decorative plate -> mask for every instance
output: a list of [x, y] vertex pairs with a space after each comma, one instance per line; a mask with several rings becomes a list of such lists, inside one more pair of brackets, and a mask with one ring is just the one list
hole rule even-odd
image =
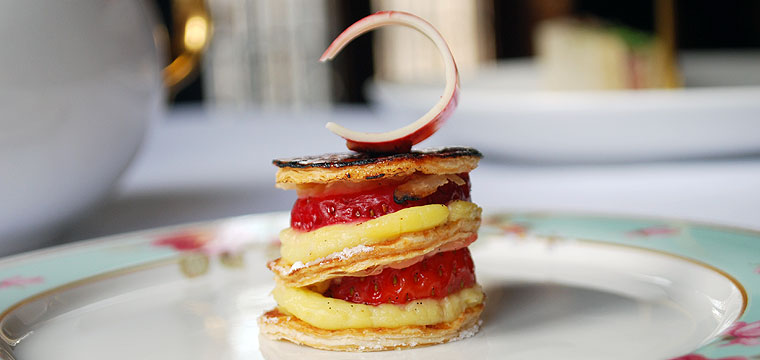
[[460, 359], [465, 357], [527, 359], [760, 359], [760, 308], [755, 300], [760, 293], [760, 232], [679, 221], [568, 214], [496, 214], [485, 218], [480, 238], [472, 247], [478, 279], [488, 295], [481, 331], [473, 337], [448, 344], [400, 351], [356, 354], [327, 352], [258, 337], [256, 317], [275, 304], [268, 294], [273, 285], [272, 276], [263, 264], [278, 254], [277, 232], [288, 224], [288, 213], [256, 215], [121, 235], [47, 249], [0, 260], [0, 359], [203, 359], [296, 358], [323, 359], [387, 358]]

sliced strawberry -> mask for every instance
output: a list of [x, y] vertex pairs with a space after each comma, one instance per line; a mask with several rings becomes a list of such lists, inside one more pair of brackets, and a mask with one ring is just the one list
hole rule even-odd
[[386, 303], [397, 304], [403, 304], [419, 299], [431, 298], [440, 299], [462, 289], [472, 287], [475, 283], [474, 265], [468, 248], [462, 248], [457, 250], [439, 253], [420, 262], [403, 269], [387, 268], [377, 275], [364, 277], [343, 277], [332, 281], [324, 295], [330, 297], [356, 303], [375, 305]]
[[355, 193], [335, 195], [323, 197], [309, 197], [299, 198], [295, 203], [291, 212], [291, 228], [301, 231], [311, 231], [327, 225], [364, 221], [375, 218], [410, 207], [432, 204], [446, 204], [455, 200], [461, 200], [470, 201], [470, 186], [468, 174], [458, 174], [466, 182], [462, 186], [451, 182], [439, 187], [433, 194], [420, 199], [404, 197], [400, 199], [394, 196], [396, 186], [387, 186]]

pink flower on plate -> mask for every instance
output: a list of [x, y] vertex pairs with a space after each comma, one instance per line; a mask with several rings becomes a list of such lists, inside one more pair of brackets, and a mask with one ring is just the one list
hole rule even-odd
[[151, 243], [155, 246], [170, 247], [178, 251], [187, 251], [198, 250], [206, 244], [207, 240], [199, 234], [190, 232], [182, 232], [157, 239]]
[[745, 357], [741, 356], [734, 356], [721, 358], [713, 359], [708, 358], [702, 355], [694, 354], [690, 354], [671, 359], [672, 360], [749, 360]]
[[13, 287], [23, 287], [27, 285], [34, 284], [38, 284], [44, 282], [44, 278], [40, 276], [30, 277], [25, 277], [17, 275], [12, 277], [7, 278], [0, 281], [0, 289], [8, 288]]
[[748, 346], [760, 345], [760, 321], [748, 323], [742, 321], [733, 323], [725, 332], [724, 340], [728, 340], [729, 341], [721, 346], [724, 346], [738, 344]]
[[233, 221], [225, 221], [214, 231], [183, 231], [161, 237], [152, 242], [152, 246], [169, 247], [180, 252], [200, 252], [210, 256], [225, 254], [238, 253], [247, 245], [252, 243], [259, 242], [261, 230], [259, 224], [253, 224], [248, 221]]
[[509, 224], [505, 224], [500, 226], [499, 228], [503, 235], [507, 235], [511, 234], [516, 235], [521, 237], [526, 235], [529, 229], [527, 226], [520, 224], [514, 223]]
[[679, 229], [677, 228], [666, 226], [652, 226], [638, 229], [627, 233], [632, 236], [640, 237], [644, 237], [661, 236], [675, 235], [679, 233]]

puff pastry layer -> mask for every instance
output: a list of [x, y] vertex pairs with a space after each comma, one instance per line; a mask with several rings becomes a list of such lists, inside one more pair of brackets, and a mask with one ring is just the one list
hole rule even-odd
[[409, 348], [428, 345], [439, 344], [462, 339], [472, 336], [478, 331], [480, 324], [479, 317], [485, 305], [481, 304], [468, 308], [455, 320], [434, 325], [420, 326], [408, 326], [396, 328], [378, 328], [327, 330], [314, 327], [293, 316], [287, 315], [276, 309], [271, 310], [260, 317], [258, 321], [262, 334], [269, 338], [277, 340], [286, 340], [324, 350], [366, 352]]
[[434, 252], [450, 243], [474, 241], [481, 221], [479, 210], [477, 216], [472, 219], [463, 219], [449, 222], [434, 228], [418, 232], [408, 233], [382, 243], [372, 245], [370, 250], [357, 252], [348, 257], [341, 256], [327, 257], [320, 261], [296, 268], [279, 258], [267, 264], [269, 269], [273, 271], [284, 284], [291, 287], [302, 287], [330, 279], [343, 276], [351, 276], [368, 275], [378, 272], [388, 265], [415, 258]]

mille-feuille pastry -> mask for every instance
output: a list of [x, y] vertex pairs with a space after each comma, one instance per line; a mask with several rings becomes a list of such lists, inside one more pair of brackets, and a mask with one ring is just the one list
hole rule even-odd
[[421, 32], [434, 42], [442, 55], [446, 79], [444, 93], [434, 107], [418, 120], [404, 127], [384, 133], [366, 133], [353, 131], [329, 122], [327, 128], [345, 139], [351, 153], [278, 160], [277, 187], [298, 191], [298, 198], [291, 211], [291, 226], [280, 233], [281, 257], [267, 264], [275, 275], [274, 297], [277, 307], [258, 318], [263, 336], [329, 350], [352, 351], [374, 351], [422, 346], [458, 340], [474, 335], [478, 329], [485, 296], [476, 281], [473, 264], [468, 247], [476, 238], [481, 219], [481, 209], [470, 201], [470, 173], [483, 155], [471, 148], [453, 147], [412, 151], [412, 147], [434, 133], [452, 113], [458, 102], [459, 78], [455, 62], [446, 42], [430, 24], [412, 14], [397, 12], [380, 12], [362, 19], [345, 30], [326, 50], [321, 60], [330, 60], [352, 39], [377, 27], [392, 24], [408, 26]]
[[291, 212], [291, 227], [281, 232], [281, 257], [268, 264], [277, 277], [273, 294], [278, 307], [263, 315], [259, 321], [263, 334], [276, 339], [282, 339], [322, 349], [352, 351], [375, 351], [442, 343], [470, 336], [477, 331], [484, 295], [476, 281], [471, 257], [467, 246], [477, 238], [481, 209], [470, 201], [469, 172], [477, 166], [481, 154], [472, 148], [450, 147], [387, 155], [351, 153], [278, 160], [277, 186], [284, 189], [295, 189], [299, 196]]

